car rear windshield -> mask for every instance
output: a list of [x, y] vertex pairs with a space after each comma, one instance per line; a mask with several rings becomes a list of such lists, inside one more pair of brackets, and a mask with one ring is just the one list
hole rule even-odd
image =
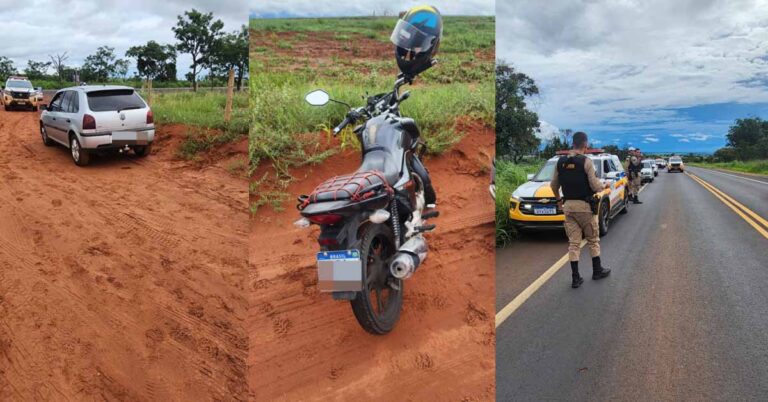
[[90, 110], [95, 112], [112, 111], [117, 111], [133, 109], [143, 109], [145, 105], [141, 98], [131, 89], [118, 89], [116, 90], [108, 90], [88, 92], [87, 97]]
[[670, 158], [670, 162], [673, 163], [679, 163], [683, 161], [679, 158]]

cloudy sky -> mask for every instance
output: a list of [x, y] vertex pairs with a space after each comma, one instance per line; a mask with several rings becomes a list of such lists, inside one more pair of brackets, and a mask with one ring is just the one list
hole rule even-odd
[[388, 14], [386, 15], [396, 15], [400, 11], [419, 5], [428, 4], [435, 6], [445, 15], [493, 15], [495, 11], [494, 6], [494, 0], [432, 0], [428, 1], [420, 0], [359, 0], [343, 2], [336, 0], [249, 0], [251, 17], [258, 18], [295, 17], [321, 17], [364, 16]]
[[[18, 69], [23, 70], [29, 59], [37, 61], [49, 61], [48, 55], [66, 52], [70, 55], [67, 65], [81, 65], [85, 57], [95, 52], [98, 47], [106, 45], [115, 48], [118, 56], [124, 57], [125, 51], [132, 46], [146, 44], [150, 39], [161, 43], [176, 43], [171, 29], [176, 23], [176, 16], [194, 8], [202, 12], [213, 12], [215, 17], [224, 21], [226, 31], [234, 31], [248, 22], [248, 7], [244, 0], [165, 0], [161, 1], [145, 0], [122, 1], [114, 0], [93, 0], [89, 1], [67, 0], [34, 0], [28, 1], [0, 0], [0, 18], [3, 28], [0, 38], [0, 55], [11, 58]], [[180, 77], [187, 72], [191, 58], [185, 54], [178, 57], [178, 69]]]
[[536, 80], [542, 95], [531, 100], [532, 107], [538, 112], [546, 131], [569, 128], [587, 131], [601, 146], [611, 143], [630, 144], [651, 151], [712, 151], [724, 145], [728, 128], [736, 118], [751, 116], [768, 118], [768, 0], [549, 0], [544, 7], [539, 0], [499, 1], [497, 5], [497, 56]]

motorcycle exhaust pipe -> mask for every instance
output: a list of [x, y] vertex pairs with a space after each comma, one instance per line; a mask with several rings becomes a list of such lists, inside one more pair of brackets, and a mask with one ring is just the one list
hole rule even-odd
[[428, 248], [426, 241], [422, 235], [418, 235], [413, 237], [403, 244], [395, 255], [390, 265], [390, 272], [395, 278], [402, 279], [407, 279], [414, 274], [420, 264], [426, 259]]

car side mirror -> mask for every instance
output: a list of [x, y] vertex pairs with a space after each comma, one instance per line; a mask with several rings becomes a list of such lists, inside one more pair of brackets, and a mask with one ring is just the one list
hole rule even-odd
[[533, 174], [527, 174], [527, 179], [528, 181], [532, 180], [535, 175]]
[[322, 106], [326, 104], [330, 101], [330, 96], [325, 91], [321, 90], [316, 90], [307, 94], [305, 97], [306, 102], [314, 106]]

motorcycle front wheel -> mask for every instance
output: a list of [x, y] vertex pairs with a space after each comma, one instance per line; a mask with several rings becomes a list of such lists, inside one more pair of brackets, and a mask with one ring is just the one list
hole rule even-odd
[[[354, 300], [350, 301], [354, 314], [360, 325], [367, 331], [373, 334], [382, 335], [391, 331], [399, 319], [402, 308], [403, 298], [403, 281], [392, 277], [386, 262], [397, 251], [395, 247], [394, 236], [390, 227], [383, 224], [368, 224], [363, 231], [360, 249], [362, 262], [363, 276], [362, 275], [363, 289]], [[394, 280], [395, 289], [389, 284]]]

